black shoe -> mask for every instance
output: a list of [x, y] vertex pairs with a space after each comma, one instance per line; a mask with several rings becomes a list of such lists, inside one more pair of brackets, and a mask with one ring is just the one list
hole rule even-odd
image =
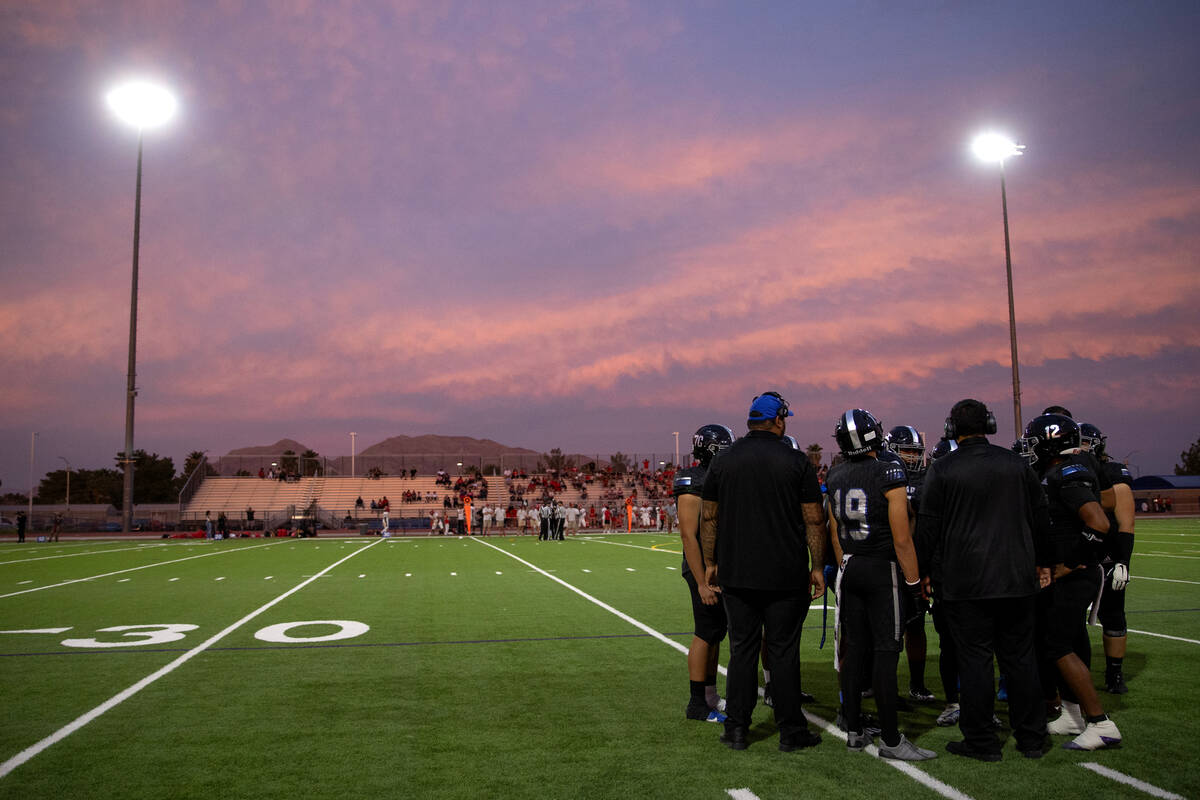
[[1046, 744], [1043, 742], [1031, 747], [1025, 747], [1017, 746], [1023, 757], [1029, 759], [1039, 759], [1046, 753]]
[[801, 690], [799, 696], [802, 704], [816, 704], [816, 698], [811, 694]]
[[785, 737], [781, 735], [779, 750], [782, 752], [791, 752], [800, 749], [816, 746], [821, 742], [821, 735], [809, 730], [805, 730]]
[[965, 741], [949, 741], [946, 746], [946, 751], [952, 754], [971, 758], [985, 762], [998, 762], [1003, 758], [999, 752], [982, 751], [969, 746]]
[[1106, 674], [1106, 690], [1110, 693], [1120, 695], [1128, 693], [1129, 689], [1124, 680], [1122, 672]]
[[747, 729], [743, 727], [728, 728], [719, 736], [719, 741], [728, 747], [733, 750], [744, 750], [748, 748], [747, 735]]

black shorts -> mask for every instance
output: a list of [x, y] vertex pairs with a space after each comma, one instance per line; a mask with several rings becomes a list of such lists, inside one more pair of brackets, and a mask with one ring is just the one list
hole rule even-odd
[[852, 555], [845, 564], [837, 585], [837, 596], [840, 633], [845, 643], [870, 644], [869, 649], [886, 652], [899, 652], [902, 648], [904, 608], [899, 585], [901, 579], [895, 562], [879, 558]]
[[1125, 610], [1125, 604], [1126, 590], [1115, 591], [1111, 587], [1111, 580], [1113, 565], [1106, 565], [1104, 576], [1105, 583], [1097, 611], [1097, 618], [1103, 630], [1104, 635], [1111, 637], [1124, 637], [1127, 632], [1127, 624]]
[[1095, 600], [1099, 590], [1102, 573], [1099, 567], [1094, 565], [1070, 573], [1057, 580], [1039, 596], [1040, 633], [1042, 651], [1052, 662], [1074, 652], [1078, 654], [1078, 650], [1087, 639], [1087, 611]]
[[698, 591], [698, 586], [694, 576], [689, 571], [682, 574], [688, 585], [691, 598], [694, 623], [694, 636], [704, 641], [711, 646], [719, 643], [725, 638], [727, 633], [728, 623], [722, 595], [717, 593], [717, 602], [712, 606], [703, 604]]

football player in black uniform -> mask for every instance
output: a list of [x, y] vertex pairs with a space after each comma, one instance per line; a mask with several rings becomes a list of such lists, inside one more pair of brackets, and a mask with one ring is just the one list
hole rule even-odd
[[861, 670], [869, 651], [874, 650], [872, 681], [878, 710], [881, 742], [878, 750], [881, 757], [911, 761], [931, 759], [937, 755], [908, 741], [898, 730], [896, 695], [896, 670], [901, 647], [902, 627], [916, 598], [921, 595], [921, 582], [911, 534], [905, 470], [898, 465], [877, 459], [885, 444], [882, 427], [868, 411], [851, 408], [840, 417], [833, 434], [846, 460], [831, 469], [827, 477], [829, 521], [842, 566], [837, 583], [839, 628], [844, 646], [840, 676], [848, 749], [861, 750], [872, 742], [861, 721]]
[[[914, 521], [919, 508], [920, 490], [926, 473], [925, 448], [924, 439], [916, 428], [911, 426], [894, 426], [887, 434], [888, 448], [899, 456], [905, 466], [908, 482], [907, 493]], [[929, 703], [937, 700], [925, 684], [925, 674], [927, 650], [927, 639], [925, 625], [925, 606], [922, 602], [905, 629], [905, 648], [909, 669], [909, 698], [920, 703]], [[920, 553], [919, 545], [913, 543]]]
[[1106, 660], [1105, 681], [1107, 692], [1123, 695], [1129, 691], [1123, 676], [1123, 661], [1126, 650], [1126, 625], [1125, 606], [1126, 586], [1129, 580], [1129, 567], [1134, 541], [1135, 505], [1131, 487], [1132, 479], [1128, 469], [1122, 463], [1111, 460], [1106, 449], [1106, 437], [1096, 426], [1089, 423], [1080, 423], [1081, 447], [1096, 457], [1114, 487], [1114, 509], [1106, 512], [1110, 521], [1110, 529], [1115, 523], [1117, 532], [1111, 539], [1110, 546], [1102, 563], [1105, 568], [1105, 581], [1096, 614], [1103, 631], [1103, 643]]
[[1054, 580], [1039, 596], [1039, 644], [1043, 658], [1056, 666], [1063, 701], [1061, 715], [1046, 727], [1050, 734], [1076, 736], [1064, 746], [1068, 749], [1094, 750], [1119, 744], [1122, 737], [1116, 725], [1105, 713], [1092, 681], [1089, 668], [1091, 647], [1086, 627], [1086, 611], [1098, 592], [1104, 576], [1099, 564], [1111, 526], [1100, 503], [1100, 483], [1092, 468], [1093, 457], [1079, 452], [1080, 440], [1079, 426], [1069, 417], [1059, 414], [1044, 414], [1029, 422], [1024, 435], [1034, 454], [1034, 466], [1041, 478], [1049, 503], [1055, 559]]
[[727, 632], [727, 621], [721, 595], [713, 591], [704, 581], [705, 567], [698, 537], [704, 479], [712, 459], [717, 453], [731, 445], [734, 437], [732, 431], [724, 425], [710, 424], [698, 429], [693, 436], [693, 455], [700, 465], [679, 470], [674, 481], [674, 488], [684, 555], [682, 574], [689, 588], [694, 620], [694, 635], [688, 653], [688, 667], [690, 686], [690, 699], [686, 709], [687, 719], [724, 722], [723, 703], [717, 692], [716, 681], [720, 644]]

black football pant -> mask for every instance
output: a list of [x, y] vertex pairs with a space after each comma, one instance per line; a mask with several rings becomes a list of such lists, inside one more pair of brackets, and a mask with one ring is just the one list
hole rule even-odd
[[1006, 677], [1010, 722], [1019, 750], [1039, 749], [1044, 741], [1046, 722], [1035, 652], [1035, 596], [1024, 597], [981, 600], [944, 601], [944, 612], [958, 650], [961, 713], [959, 726], [967, 746], [977, 751], [999, 753], [1001, 746], [991, 726], [995, 700], [995, 677], [993, 658], [998, 659], [1001, 673]]
[[726, 730], [749, 727], [753, 710], [758, 701], [758, 656], [765, 637], [776, 720], [782, 738], [786, 739], [807, 730], [808, 726], [801, 708], [800, 693], [800, 670], [798, 650], [803, 624], [811, 601], [806, 590], [773, 591], [722, 587], [729, 627], [730, 652], [726, 685]]
[[897, 564], [892, 560], [863, 556], [847, 557], [837, 584], [839, 630], [842, 638], [843, 660], [840, 672], [843, 714], [848, 731], [862, 732], [861, 716], [861, 696], [866, 663], [871, 661], [869, 681], [874, 691], [884, 741], [894, 743], [898, 740], [897, 689], [896, 669], [902, 644], [903, 618]]

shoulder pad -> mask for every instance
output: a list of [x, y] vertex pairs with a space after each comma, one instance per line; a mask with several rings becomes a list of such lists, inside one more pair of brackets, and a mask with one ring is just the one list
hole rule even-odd
[[898, 482], [907, 483], [907, 473], [904, 468], [894, 464], [889, 464], [884, 471], [884, 480], [889, 483]]
[[680, 476], [675, 479], [674, 484], [675, 488], [689, 487], [693, 484], [693, 480], [691, 476]]

